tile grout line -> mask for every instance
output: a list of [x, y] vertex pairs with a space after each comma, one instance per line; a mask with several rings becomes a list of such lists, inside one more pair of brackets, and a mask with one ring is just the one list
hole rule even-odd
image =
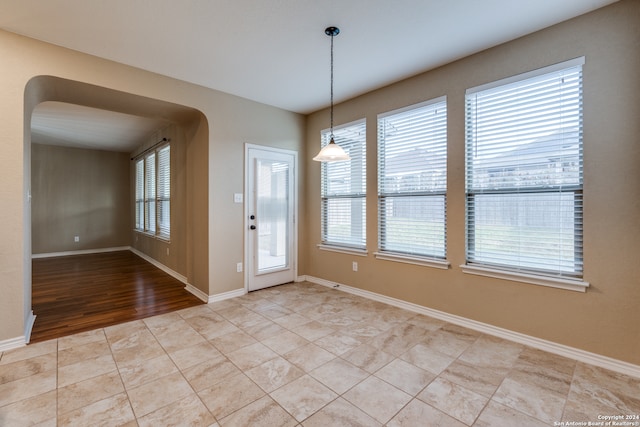
[[[169, 359], [186, 383], [209, 413], [213, 419], [215, 423], [219, 424], [219, 420], [211, 412], [207, 406], [193, 386], [184, 375], [181, 369], [177, 365], [165, 347], [160, 342], [157, 337], [146, 322], [144, 320], [146, 319], [141, 319], [145, 326], [145, 327], [154, 338], [165, 354]], [[182, 310], [177, 310], [175, 313], [197, 333], [201, 336], [208, 342], [205, 337], [192, 327], [179, 312]], [[163, 406], [157, 408], [147, 414], [143, 415], [143, 417], [159, 410], [167, 407], [177, 402], [176, 400]], [[141, 386], [153, 381], [149, 381], [145, 383], [137, 386]], [[134, 411], [136, 422], [138, 421], [138, 418]], [[166, 314], [172, 314], [170, 313], [165, 313], [158, 316]], [[169, 376], [168, 374], [163, 377]]]
[[59, 339], [56, 338], [56, 365], [55, 363], [56, 371], [56, 379], [55, 383], [56, 387], [56, 397], [55, 402], [56, 406], [55, 411], [55, 426], [57, 427], [59, 423], [59, 418], [61, 414], [59, 412], [59, 370]]
[[[331, 359], [309, 369], [308, 371], [301, 366], [289, 361], [284, 355], [297, 349], [310, 344], [317, 345], [326, 352], [327, 350], [321, 345], [314, 343], [328, 335], [318, 336], [314, 341], [306, 338], [293, 330], [302, 327], [305, 324], [297, 326], [292, 321], [297, 318], [292, 317], [288, 322], [278, 323], [276, 320], [286, 316], [287, 314], [273, 318], [262, 315], [258, 308], [263, 307], [260, 303], [261, 298], [266, 303], [279, 307], [277, 310], [281, 308], [288, 311], [293, 311], [290, 315], [297, 314], [300, 318], [305, 318], [310, 321], [307, 323], [315, 322], [333, 331], [329, 335], [339, 333], [345, 334], [347, 329], [351, 328], [353, 325], [370, 321], [374, 317], [360, 318], [359, 315], [350, 318], [355, 323], [348, 325], [341, 324], [336, 330], [332, 323], [325, 323], [322, 319], [328, 316], [342, 315], [346, 318], [350, 311], [357, 309], [358, 312], [361, 309], [357, 307], [357, 301], [352, 304], [352, 301], [340, 301], [342, 308], [337, 313], [326, 314], [316, 318], [307, 317], [302, 309], [300, 311], [290, 310], [288, 307], [295, 302], [292, 300], [288, 302], [283, 292], [282, 297], [276, 299], [276, 294], [272, 296], [268, 293], [266, 297], [250, 300], [250, 304], [246, 306], [239, 302], [236, 307], [244, 309], [254, 314], [263, 317], [267, 323], [280, 326], [282, 328], [275, 335], [267, 336], [259, 339], [245, 329], [253, 327], [247, 326], [237, 319], [230, 321], [225, 315], [219, 313], [211, 307], [211, 305], [207, 305], [207, 310], [220, 317], [234, 326], [239, 331], [246, 334], [251, 338], [277, 355], [274, 357], [257, 365], [260, 366], [277, 358], [282, 358], [288, 363], [302, 371], [302, 375], [299, 378], [306, 376], [316, 381], [337, 396], [326, 402], [322, 406], [310, 413], [304, 420], [298, 421], [296, 417], [284, 408], [272, 395], [273, 393], [298, 379], [295, 379], [280, 385], [275, 389], [268, 392], [246, 373], [249, 369], [241, 369], [237, 364], [227, 357], [227, 353], [221, 351], [205, 335], [205, 332], [190, 323], [187, 316], [187, 308], [175, 311], [177, 315], [191, 330], [195, 331], [200, 338], [223, 356], [225, 361], [230, 362], [239, 372], [249, 379], [250, 383], [263, 392], [259, 398], [247, 403], [221, 418], [228, 417], [241, 411], [266, 396], [279, 408], [294, 419], [298, 426], [309, 419], [319, 413], [325, 411], [325, 409], [341, 398], [359, 411], [372, 418], [378, 420], [373, 416], [356, 404], [344, 397], [353, 389], [360, 386], [363, 382], [370, 380], [372, 377], [410, 396], [410, 399], [401, 408], [394, 412], [386, 422], [387, 424], [401, 413], [404, 412], [409, 405], [416, 401], [465, 424], [466, 423], [448, 412], [447, 410], [441, 410], [433, 404], [417, 397], [438, 379], [449, 382], [457, 387], [460, 387], [462, 390], [467, 390], [482, 396], [483, 398], [487, 398], [481, 409], [477, 413], [470, 425], [476, 425], [491, 404], [502, 406], [514, 414], [519, 414], [532, 420], [535, 420], [541, 423], [548, 423], [539, 417], [547, 418], [547, 415], [555, 413], [560, 405], [555, 406], [560, 397], [562, 399], [561, 411], [559, 411], [560, 420], [564, 419], [570, 404], [573, 402], [583, 403], [580, 396], [575, 397], [570, 401], [570, 397], [575, 389], [575, 383], [580, 376], [578, 368], [583, 363], [570, 359], [572, 364], [561, 362], [556, 370], [555, 363], [559, 362], [550, 358], [547, 361], [545, 358], [538, 359], [531, 357], [535, 355], [534, 353], [525, 354], [528, 350], [535, 350], [536, 352], [547, 353], [546, 351], [540, 350], [522, 343], [516, 353], [516, 348], [511, 349], [508, 347], [485, 347], [492, 343], [480, 342], [484, 337], [493, 337], [481, 332], [470, 341], [465, 341], [470, 337], [462, 331], [456, 331], [448, 329], [445, 332], [455, 334], [462, 334], [458, 336], [463, 338], [460, 342], [456, 335], [450, 335], [454, 339], [451, 346], [445, 341], [441, 342], [441, 339], [449, 339], [443, 335], [438, 340], [433, 342], [437, 344], [445, 344], [444, 350], [448, 352], [443, 354], [451, 358], [448, 353], [453, 354], [452, 350], [458, 353], [447, 365], [436, 374], [428, 369], [422, 368], [407, 360], [401, 358], [410, 352], [418, 345], [425, 342], [430, 336], [444, 329], [447, 325], [453, 325], [446, 321], [435, 329], [432, 329], [420, 325], [427, 325], [427, 323], [417, 322], [412, 324], [410, 321], [413, 319], [420, 320], [417, 318], [424, 316], [417, 313], [412, 313], [413, 315], [401, 321], [396, 321], [404, 316], [396, 315], [394, 312], [389, 312], [388, 317], [386, 312], [383, 320], [381, 315], [381, 322], [386, 322], [393, 325], [384, 330], [380, 330], [375, 336], [363, 336], [357, 334], [352, 336], [360, 344], [337, 355], [333, 351], [329, 351], [332, 357]], [[561, 379], [564, 384], [565, 380], [569, 382], [567, 392], [558, 397], [557, 401], [554, 393], [554, 411], [532, 411], [528, 403], [524, 406], [514, 403], [503, 403], [495, 398], [503, 386], [505, 386], [505, 381], [510, 378], [520, 384], [520, 379], [512, 376], [520, 372], [527, 374], [534, 380], [537, 378], [543, 380], [546, 378], [547, 380]], [[486, 360], [491, 361], [492, 354], [495, 355], [494, 351], [508, 350], [507, 357], [500, 359], [500, 363], [495, 365], [496, 369], [501, 371], [503, 366], [508, 367], [504, 372], [499, 374], [500, 382], [492, 382], [497, 385], [491, 387], [494, 387], [490, 395], [474, 391], [477, 388], [469, 389], [462, 380], [465, 379], [464, 370], [457, 373], [455, 369], [452, 372], [453, 376], [449, 375], [445, 379], [444, 374], [455, 363], [474, 366], [478, 368], [485, 365], [477, 365], [477, 363]], [[367, 375], [342, 392], [341, 394], [328, 385], [322, 380], [312, 375], [312, 372], [337, 360], [351, 365], [365, 372]], [[401, 361], [428, 373], [433, 377], [416, 392], [406, 391], [400, 388], [389, 381], [394, 380], [390, 373], [385, 374], [387, 379], [375, 375], [396, 361]], [[387, 345], [400, 345], [396, 350], [405, 350], [401, 354], [396, 355], [397, 352], [389, 353], [392, 358], [381, 366], [373, 368], [377, 364], [371, 363], [368, 353], [370, 351], [367, 349], [367, 357], [365, 359], [356, 358], [354, 363], [347, 358], [357, 348], [361, 346], [372, 346], [380, 351], [385, 351], [381, 349], [386, 348]], [[139, 319], [144, 324], [144, 331], [150, 334], [154, 340], [162, 348], [162, 354], [169, 358], [174, 369], [177, 369], [183, 381], [186, 381], [192, 393], [197, 395], [200, 404], [204, 405], [209, 414], [216, 423], [220, 422], [209, 409], [196, 389], [187, 378], [167, 349], [173, 348], [177, 342], [167, 342], [169, 347], [166, 348], [162, 345], [157, 336], [146, 321], [146, 319]], [[65, 412], [63, 415], [60, 412], [60, 353], [67, 349], [71, 349], [77, 345], [67, 346], [61, 350], [61, 345], [66, 344], [55, 338], [55, 342], [52, 347], [55, 346], [55, 413], [56, 426], [62, 416], [72, 411]], [[305, 341], [305, 343], [283, 353], [282, 354], [263, 342], [274, 337], [285, 334], [293, 334], [293, 336]], [[100, 328], [101, 340], [103, 339], [109, 347], [109, 353], [114, 363], [121, 384], [126, 396], [129, 409], [130, 409], [137, 424], [138, 418], [134, 411], [129, 391], [125, 385], [123, 374], [118, 363], [117, 364], [113, 344], [107, 335], [106, 328]], [[546, 383], [539, 385], [537, 382], [531, 382], [531, 380], [522, 380], [522, 386], [534, 386], [534, 392], [536, 387], [542, 387], [543, 390]], [[423, 335], [414, 335], [415, 334], [421, 334], [420, 331], [409, 331], [407, 323], [427, 333]], [[388, 333], [389, 336], [378, 342], [378, 345], [374, 345], [376, 338]], [[297, 344], [296, 341], [283, 341], [284, 344], [280, 348], [286, 348], [287, 345]], [[162, 407], [154, 408], [151, 413], [176, 403], [174, 402], [168, 403]], [[628, 393], [627, 389], [615, 389], [615, 392], [619, 392], [626, 396]], [[0, 361], [7, 361], [6, 352], [0, 353]], [[463, 358], [464, 355], [475, 346], [476, 351], [469, 353], [469, 357]], [[474, 378], [481, 378], [476, 376], [469, 376], [469, 381], [476, 382]], [[399, 342], [387, 340], [394, 335]], [[463, 342], [465, 344], [463, 350], [459, 352], [456, 349], [462, 347]], [[151, 381], [147, 380], [143, 384], [138, 384], [136, 387], [147, 384]], [[515, 343], [507, 339], [500, 339], [500, 341]], [[365, 310], [378, 310], [368, 306]], [[91, 344], [93, 342], [78, 344], [78, 346]], [[297, 294], [294, 291], [289, 294], [292, 297]], [[540, 399], [536, 398], [532, 402], [540, 402]], [[439, 395], [434, 402], [440, 402]], [[537, 415], [531, 415], [523, 411], [524, 410]], [[196, 364], [205, 362], [198, 359]], [[39, 357], [39, 356], [33, 356], [23, 360], [30, 360], [32, 357]], [[434, 368], [439, 364], [443, 365], [439, 362], [433, 365]], [[179, 348], [188, 348], [191, 344]], [[318, 301], [326, 301], [319, 297]], [[421, 337], [413, 343], [417, 336]], [[628, 376], [621, 374], [624, 379]], [[31, 398], [21, 399], [20, 402]], [[396, 327], [398, 333], [393, 332]], [[162, 327], [163, 323], [157, 323]], [[544, 366], [538, 363], [544, 362]], [[357, 296], [358, 300], [363, 297]], [[484, 384], [488, 386], [491, 382]], [[297, 296], [296, 299], [303, 299]], [[487, 350], [489, 353], [483, 354]], [[414, 354], [413, 357], [421, 353]], [[553, 353], [548, 353], [555, 357]], [[259, 332], [254, 330], [257, 335]], [[221, 335], [223, 336], [234, 332]], [[83, 408], [92, 404], [85, 405]], [[403, 330], [399, 328], [404, 326]], [[363, 333], [363, 330], [357, 333]], [[275, 340], [273, 345], [277, 344]], [[375, 360], [384, 360], [385, 358]], [[38, 396], [43, 395], [41, 392]], [[162, 374], [162, 371], [157, 372]], [[500, 396], [501, 399], [505, 396]], [[28, 354], [32, 352], [23, 353]], [[431, 366], [430, 364], [424, 366]], [[586, 366], [593, 366], [588, 364]], [[598, 387], [605, 387], [600, 385]], [[600, 382], [594, 384], [600, 384]]]
[[[135, 420], [137, 425], [138, 424], [137, 420], [138, 418], [133, 408], [131, 401], [130, 395], [123, 378], [115, 356], [112, 344], [108, 338], [105, 328], [101, 328], [106, 342], [109, 347], [110, 352], [118, 373], [118, 376], [122, 385], [124, 392], [127, 397], [127, 402]], [[129, 322], [124, 322], [127, 323]]]

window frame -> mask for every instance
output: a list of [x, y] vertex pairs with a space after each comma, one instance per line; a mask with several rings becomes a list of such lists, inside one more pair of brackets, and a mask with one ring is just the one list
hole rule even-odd
[[[367, 253], [366, 246], [366, 201], [366, 120], [365, 118], [334, 127], [333, 131], [335, 142], [350, 154], [351, 160], [342, 162], [321, 162], [321, 232], [319, 248], [325, 250], [344, 252], [358, 255]], [[349, 238], [337, 239], [337, 235], [330, 232], [329, 206], [332, 202], [351, 201], [351, 207], [349, 207], [349, 217], [352, 223], [354, 219], [352, 215], [354, 202], [360, 202], [361, 211], [357, 213], [361, 219], [360, 224], [356, 224], [356, 231], [350, 229]], [[341, 169], [347, 168], [352, 176], [350, 181], [351, 185], [356, 190], [329, 193], [330, 183], [332, 169]], [[352, 148], [359, 153], [352, 151], [347, 139], [340, 135], [350, 131], [355, 132], [360, 138], [354, 142], [361, 146]], [[331, 129], [323, 129], [320, 135], [322, 148], [329, 143]], [[340, 179], [340, 174], [335, 177]]]
[[[465, 95], [465, 208], [466, 226], [465, 263], [459, 267], [466, 273], [584, 292], [589, 284], [583, 280], [584, 269], [583, 262], [583, 211], [582, 207], [583, 193], [583, 103], [583, 89], [582, 74], [585, 61], [583, 56], [574, 59], [468, 89]], [[477, 149], [476, 131], [475, 127], [477, 115], [470, 117], [472, 98], [479, 93], [505, 87], [535, 78], [540, 78], [557, 73], [566, 71], [580, 67], [577, 93], [579, 98], [577, 139], [578, 143], [578, 182], [571, 185], [562, 184], [518, 187], [502, 184], [492, 189], [483, 189], [479, 186], [474, 186], [473, 181], [478, 178], [471, 169], [474, 165], [470, 153]], [[478, 196], [506, 196], [519, 194], [529, 199], [529, 195], [573, 195], [573, 228], [574, 260], [573, 271], [563, 271], [560, 265], [556, 271], [545, 268], [536, 268], [502, 262], [496, 263], [475, 259], [475, 247], [471, 247], [476, 240], [476, 209]], [[513, 252], [513, 255], [523, 256], [523, 252]], [[565, 174], [559, 174], [558, 177], [564, 178]], [[565, 127], [557, 127], [564, 132]], [[506, 164], [512, 168], [514, 164]], [[470, 147], [475, 144], [475, 148]]]
[[[448, 137], [447, 96], [441, 96], [436, 98], [380, 114], [377, 118], [377, 163], [378, 187], [377, 204], [378, 226], [378, 250], [374, 255], [380, 259], [447, 269], [450, 264], [447, 260], [447, 163]], [[406, 124], [411, 134], [404, 138], [416, 137], [416, 128], [420, 129], [421, 146], [444, 156], [436, 165], [418, 164], [420, 175], [440, 176], [444, 183], [436, 184], [437, 189], [398, 189], [394, 191], [387, 187], [385, 178], [389, 178], [386, 165], [388, 160], [386, 155], [387, 151], [402, 150], [411, 144], [405, 140], [397, 140], [387, 147], [386, 130], [387, 119], [400, 119], [404, 118], [412, 121]], [[441, 200], [442, 209], [436, 222], [441, 219], [437, 233], [442, 233], [441, 237], [426, 235], [422, 246], [430, 246], [433, 250], [429, 252], [426, 247], [421, 248], [397, 236], [395, 247], [388, 240], [390, 236], [386, 219], [387, 200], [407, 200], [411, 198], [415, 201]], [[432, 118], [422, 117], [411, 119], [411, 115], [434, 113], [441, 109], [442, 116]], [[413, 160], [401, 159], [403, 168], [408, 166], [404, 164]], [[442, 239], [442, 246], [438, 247], [435, 242]], [[429, 131], [434, 125], [437, 129]], [[405, 250], [399, 249], [403, 244]], [[412, 202], [407, 202], [413, 206]]]

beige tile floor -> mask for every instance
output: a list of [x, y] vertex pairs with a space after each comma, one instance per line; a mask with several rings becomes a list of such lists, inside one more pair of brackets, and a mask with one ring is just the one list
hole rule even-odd
[[237, 298], [23, 347], [0, 354], [0, 426], [36, 425], [41, 426], [289, 426], [547, 426], [564, 421], [598, 422], [598, 415], [640, 415], [640, 380], [507, 341], [387, 305], [309, 283], [299, 283], [267, 289]]

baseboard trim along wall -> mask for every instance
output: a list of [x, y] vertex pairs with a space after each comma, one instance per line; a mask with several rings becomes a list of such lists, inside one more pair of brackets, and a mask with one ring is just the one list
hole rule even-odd
[[209, 297], [207, 294], [199, 289], [192, 285], [187, 283], [184, 289], [195, 296], [199, 299], [205, 303], [208, 303]]
[[[123, 251], [128, 250], [185, 284], [184, 289], [206, 303], [216, 302], [246, 294], [246, 289], [241, 289], [210, 296], [199, 289], [188, 283], [187, 278], [154, 259], [132, 247], [128, 246], [118, 247], [72, 251], [36, 254], [31, 255], [33, 259], [66, 256]], [[25, 335], [1, 341], [0, 342], [0, 352], [3, 352], [25, 346], [29, 343], [31, 332], [36, 318], [32, 310], [25, 323]]]
[[[218, 302], [223, 300], [240, 296], [246, 294], [246, 289], [240, 289], [210, 296], [201, 290], [189, 283], [186, 277], [175, 271], [151, 257], [136, 249], [129, 246], [119, 247], [86, 250], [62, 252], [38, 254], [33, 254], [31, 258], [42, 258], [62, 256], [79, 255], [85, 254], [100, 253], [128, 250], [185, 284], [185, 290], [186, 290], [201, 300], [206, 303]], [[24, 337], [21, 338], [24, 342]]]
[[246, 294], [247, 293], [246, 289], [243, 288], [235, 290], [209, 296], [208, 299], [208, 303], [210, 303], [219, 302], [224, 300], [242, 296]]
[[32, 259], [44, 258], [65, 256], [80, 255], [87, 254], [102, 253], [131, 250], [131, 247], [127, 246], [121, 247], [115, 247], [107, 248], [91, 249], [72, 251], [57, 252], [36, 254], [32, 254]]
[[17, 337], [0, 341], [0, 352], [2, 352], [14, 349], [25, 346], [27, 343], [25, 336], [20, 336], [18, 337]]
[[140, 252], [133, 248], [130, 248], [131, 251], [168, 274], [185, 284], [185, 290], [191, 293], [204, 302], [207, 303], [217, 302], [236, 297], [245, 295], [246, 291], [244, 288], [213, 295], [208, 295], [203, 291], [188, 283], [187, 278], [174, 271], [152, 258]]
[[143, 253], [132, 247], [127, 248], [132, 252], [163, 271], [181, 282], [185, 285], [184, 289], [195, 296], [202, 301], [206, 303], [209, 302], [209, 296], [204, 292], [189, 283], [186, 277], [180, 274], [163, 264], [151, 257]]
[[627, 375], [640, 378], [640, 366], [608, 357], [520, 333], [433, 309], [390, 297], [346, 285], [311, 276], [299, 276], [296, 281], [306, 281], [335, 289], [394, 306], [431, 317], [497, 337], [505, 339], [582, 362], [597, 366]]

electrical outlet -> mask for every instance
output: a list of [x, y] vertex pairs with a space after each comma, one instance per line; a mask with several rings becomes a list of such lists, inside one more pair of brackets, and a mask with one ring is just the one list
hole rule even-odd
[[74, 236], [74, 242], [79, 242], [80, 238], [79, 240], [79, 236]]
[[239, 273], [243, 271], [243, 264], [242, 262], [238, 262], [237, 264], [236, 271]]
[[352, 264], [352, 270], [355, 272], [359, 271], [358, 270], [358, 263], [354, 261]]
[[234, 193], [234, 203], [243, 203], [243, 194], [241, 193]]

